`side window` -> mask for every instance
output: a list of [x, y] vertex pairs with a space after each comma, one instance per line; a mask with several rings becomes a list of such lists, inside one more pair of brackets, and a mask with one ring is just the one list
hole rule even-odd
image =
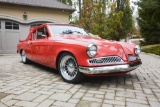
[[37, 30], [37, 39], [42, 39], [42, 35], [44, 35], [48, 36], [48, 33], [46, 28], [44, 27]]

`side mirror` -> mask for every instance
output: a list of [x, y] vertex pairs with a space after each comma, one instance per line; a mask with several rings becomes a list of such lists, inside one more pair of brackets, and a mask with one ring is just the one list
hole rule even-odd
[[40, 36], [43, 38], [41, 39], [46, 39], [48, 37], [45, 35]]

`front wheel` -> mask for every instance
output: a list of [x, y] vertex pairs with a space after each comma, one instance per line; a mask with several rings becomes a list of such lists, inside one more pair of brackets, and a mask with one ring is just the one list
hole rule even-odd
[[29, 63], [29, 59], [27, 59], [26, 54], [24, 50], [23, 49], [21, 54], [22, 62], [25, 64]]
[[70, 83], [77, 83], [81, 81], [83, 79], [84, 75], [80, 72], [79, 71], [77, 62], [74, 56], [73, 55], [68, 53], [63, 53], [65, 54], [62, 54], [59, 60], [58, 65], [58, 69], [63, 80]]

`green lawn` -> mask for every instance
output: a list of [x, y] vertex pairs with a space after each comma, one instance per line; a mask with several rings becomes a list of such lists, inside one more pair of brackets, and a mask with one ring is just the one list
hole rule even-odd
[[158, 55], [160, 55], [160, 44], [154, 44], [156, 45], [152, 45], [142, 46], [142, 52], [151, 53]]

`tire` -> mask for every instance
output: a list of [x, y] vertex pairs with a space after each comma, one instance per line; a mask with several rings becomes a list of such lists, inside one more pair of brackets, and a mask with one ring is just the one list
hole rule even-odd
[[26, 54], [24, 50], [23, 49], [21, 54], [22, 62], [25, 64], [29, 63], [29, 59], [27, 59]]
[[82, 79], [83, 81], [84, 75], [80, 72], [79, 71], [79, 70], [77, 62], [75, 58], [72, 54], [68, 53], [65, 53], [61, 55], [60, 58], [58, 62], [58, 69], [61, 76], [64, 81], [70, 83], [79, 83]]

